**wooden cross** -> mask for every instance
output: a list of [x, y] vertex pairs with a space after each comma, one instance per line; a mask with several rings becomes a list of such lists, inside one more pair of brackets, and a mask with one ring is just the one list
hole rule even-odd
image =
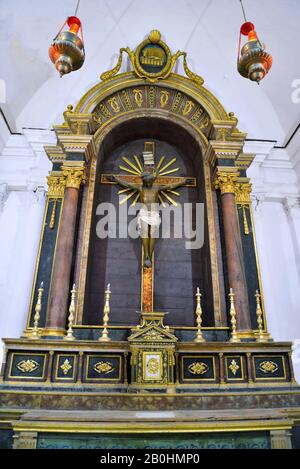
[[[155, 163], [155, 142], [145, 142], [143, 155], [144, 161], [144, 165], [136, 154], [133, 156], [134, 162], [125, 157], [121, 158], [127, 166], [121, 165], [118, 167], [129, 174], [102, 174], [100, 181], [103, 184], [121, 184], [124, 180], [124, 183], [143, 186], [143, 181], [141, 176], [146, 167], [155, 167], [158, 174], [155, 180], [155, 185], [162, 187], [166, 186], [166, 190], [161, 189], [158, 195], [159, 202], [165, 207], [168, 202], [176, 206], [177, 203], [172, 196], [179, 196], [180, 194], [168, 186], [177, 185], [183, 187], [196, 187], [196, 178], [192, 177], [183, 177], [173, 175], [180, 169], [173, 166], [176, 161], [176, 157], [166, 162], [165, 156], [161, 157], [157, 165]], [[142, 312], [153, 312], [154, 271], [154, 254], [153, 254], [151, 266], [146, 268], [142, 260], [142, 276], [141, 299], [141, 308]], [[124, 194], [124, 197], [120, 200], [120, 204], [124, 203], [128, 200], [135, 196], [132, 202], [133, 206], [139, 199], [141, 191], [132, 187], [119, 190], [118, 195]], [[111, 176], [118, 178], [119, 182], [110, 181]]]

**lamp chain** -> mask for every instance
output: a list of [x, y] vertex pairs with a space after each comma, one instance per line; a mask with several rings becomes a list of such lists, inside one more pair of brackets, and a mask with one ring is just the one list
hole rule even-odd
[[79, 9], [80, 1], [81, 0], [78, 0], [77, 3], [74, 15], [76, 18], [78, 10]]
[[247, 22], [247, 20], [244, 7], [242, 0], [240, 0], [242, 10], [245, 22]]

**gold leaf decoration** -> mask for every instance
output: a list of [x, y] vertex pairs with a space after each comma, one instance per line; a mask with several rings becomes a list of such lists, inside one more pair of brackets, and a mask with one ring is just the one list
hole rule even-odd
[[16, 365], [19, 370], [24, 373], [30, 373], [34, 371], [40, 367], [40, 364], [34, 360], [30, 359], [26, 360], [23, 360], [17, 363], [17, 365]]
[[68, 375], [66, 374], [68, 373], [71, 368], [72, 370], [72, 366], [68, 359], [65, 359], [65, 360], [61, 366], [60, 367], [62, 370], [64, 375]]
[[153, 357], [154, 358], [150, 358], [147, 364], [147, 368], [148, 372], [152, 374], [156, 374], [159, 370], [159, 363], [158, 359]]
[[240, 367], [239, 366], [235, 360], [232, 360], [229, 366], [229, 368], [234, 376], [235, 376]]
[[114, 369], [111, 363], [109, 362], [105, 362], [101, 361], [97, 363], [93, 367], [95, 371], [100, 374], [107, 374], [111, 373]]
[[202, 375], [206, 373], [209, 369], [208, 365], [202, 362], [195, 362], [191, 364], [188, 367], [189, 372], [195, 375]]
[[259, 364], [259, 370], [266, 374], [273, 373], [275, 373], [277, 370], [278, 372], [278, 365], [275, 363], [271, 361], [264, 361]]
[[165, 337], [162, 334], [155, 330], [150, 330], [144, 334], [143, 337], [144, 340], [161, 340]]

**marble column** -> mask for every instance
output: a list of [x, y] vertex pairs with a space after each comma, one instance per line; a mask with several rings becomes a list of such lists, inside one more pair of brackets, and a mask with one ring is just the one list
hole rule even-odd
[[222, 215], [225, 243], [226, 258], [228, 273], [229, 288], [232, 288], [235, 295], [234, 300], [237, 313], [237, 328], [239, 332], [250, 335], [251, 326], [247, 293], [247, 286], [244, 268], [242, 247], [235, 200], [235, 187], [239, 174], [238, 172], [221, 171], [219, 170], [216, 175], [215, 182], [215, 188], [220, 189], [221, 195]]
[[64, 199], [55, 255], [47, 312], [46, 326], [44, 331], [44, 335], [49, 336], [61, 336], [65, 334], [65, 327], [68, 308], [71, 269], [75, 236], [76, 221], [80, 187], [85, 181], [85, 167], [83, 162], [66, 162], [62, 168], [63, 174], [66, 179]]

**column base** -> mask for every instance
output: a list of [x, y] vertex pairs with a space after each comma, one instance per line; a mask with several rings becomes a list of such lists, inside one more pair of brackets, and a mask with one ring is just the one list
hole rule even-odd
[[57, 328], [43, 328], [41, 332], [41, 336], [44, 337], [53, 337], [63, 338], [66, 334], [66, 333], [65, 329]]
[[[258, 337], [259, 333], [259, 331], [257, 330], [238, 330], [236, 333], [238, 339], [243, 340], [243, 339], [246, 340], [252, 339], [250, 340], [256, 341]], [[264, 335], [265, 342], [269, 342], [273, 341], [273, 340], [268, 332], [263, 332], [263, 337]]]

